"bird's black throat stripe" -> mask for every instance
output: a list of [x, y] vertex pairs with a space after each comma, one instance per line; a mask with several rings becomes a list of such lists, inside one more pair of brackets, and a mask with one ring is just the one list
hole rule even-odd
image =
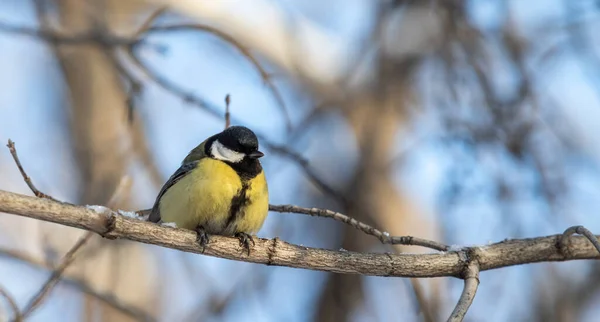
[[232, 224], [245, 215], [245, 209], [251, 202], [247, 195], [248, 190], [250, 185], [250, 181], [262, 172], [262, 166], [258, 160], [246, 159], [239, 163], [233, 163], [225, 162], [234, 169], [240, 178], [242, 185], [241, 189], [237, 193], [231, 200], [228, 219], [225, 227], [228, 229]]
[[248, 206], [251, 202], [247, 195], [247, 192], [249, 188], [249, 180], [242, 180], [242, 187], [234, 197], [232, 198], [228, 217], [227, 222], [225, 227], [229, 227], [238, 219], [245, 214], [242, 210], [244, 207]]
[[254, 159], [250, 159], [246, 157], [241, 162], [235, 163], [229, 162], [225, 162], [239, 175], [242, 182], [246, 182], [252, 179], [262, 172], [262, 167], [259, 161]]

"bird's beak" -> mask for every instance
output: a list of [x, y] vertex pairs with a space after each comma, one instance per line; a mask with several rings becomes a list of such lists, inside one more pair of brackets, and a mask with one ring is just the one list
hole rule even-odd
[[248, 157], [252, 159], [256, 159], [260, 158], [264, 156], [264, 152], [263, 154], [262, 152], [257, 150], [258, 151], [251, 152], [249, 155], [248, 153]]

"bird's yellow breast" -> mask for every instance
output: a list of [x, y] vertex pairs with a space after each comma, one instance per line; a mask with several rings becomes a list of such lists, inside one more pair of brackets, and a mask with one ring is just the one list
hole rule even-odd
[[[243, 182], [238, 174], [228, 165], [221, 161], [208, 158], [203, 158], [198, 162], [197, 166], [165, 192], [161, 199], [159, 205], [162, 222], [174, 222], [179, 228], [194, 229], [201, 224], [209, 234], [232, 235], [238, 232], [255, 233], [261, 228], [268, 211], [268, 189], [263, 171], [253, 179]], [[231, 210], [232, 200], [242, 192], [245, 189], [245, 202], [239, 207], [239, 211], [233, 214]]]

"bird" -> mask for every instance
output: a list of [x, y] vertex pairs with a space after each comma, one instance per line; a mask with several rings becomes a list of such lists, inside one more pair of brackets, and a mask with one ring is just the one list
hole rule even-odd
[[236, 236], [250, 256], [250, 243], [254, 244], [253, 235], [261, 229], [268, 213], [269, 203], [268, 186], [260, 160], [265, 154], [259, 150], [258, 138], [252, 130], [243, 126], [230, 126], [223, 131], [208, 138], [189, 152], [179, 167], [163, 186], [157, 196], [148, 218], [149, 222], [174, 225], [179, 228], [189, 229], [197, 232], [197, 239], [204, 251], [211, 235]]

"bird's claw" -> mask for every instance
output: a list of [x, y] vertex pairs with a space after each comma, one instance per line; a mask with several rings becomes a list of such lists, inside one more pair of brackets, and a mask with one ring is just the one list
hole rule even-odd
[[209, 236], [206, 232], [203, 226], [199, 226], [196, 228], [197, 238], [198, 239], [196, 239], [198, 243], [202, 248], [202, 252], [204, 252], [206, 246], [209, 242], [210, 241]]
[[253, 247], [255, 244], [253, 237], [246, 233], [240, 232], [235, 234], [235, 235], [239, 240], [239, 242], [240, 246], [245, 248], [249, 257], [250, 254], [250, 244], [251, 242]]

